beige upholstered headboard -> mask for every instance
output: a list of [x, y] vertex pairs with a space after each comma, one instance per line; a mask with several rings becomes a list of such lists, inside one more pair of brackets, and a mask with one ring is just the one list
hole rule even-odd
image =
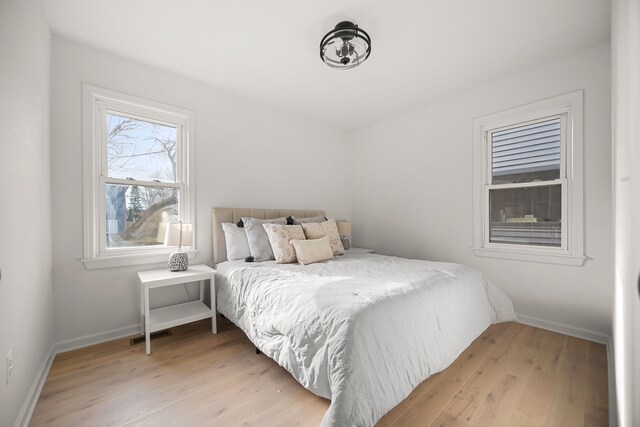
[[325, 216], [325, 211], [321, 210], [305, 210], [283, 209], [267, 209], [245, 208], [212, 208], [212, 215], [213, 253], [213, 260], [215, 264], [222, 262], [227, 260], [225, 238], [221, 223], [237, 223], [243, 217], [250, 217], [262, 219], [268, 219], [292, 216], [302, 218], [316, 216]]

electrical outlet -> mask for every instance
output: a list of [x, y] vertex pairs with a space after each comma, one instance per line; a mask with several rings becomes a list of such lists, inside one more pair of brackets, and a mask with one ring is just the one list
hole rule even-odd
[[6, 356], [6, 384], [8, 385], [12, 376], [13, 372], [13, 351], [9, 351]]

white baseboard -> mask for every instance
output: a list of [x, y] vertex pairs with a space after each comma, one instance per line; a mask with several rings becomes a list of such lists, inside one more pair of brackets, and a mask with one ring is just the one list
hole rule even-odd
[[27, 427], [29, 424], [33, 413], [44, 385], [55, 356], [52, 347], [43, 359], [32, 384], [28, 391], [27, 395], [13, 426], [15, 427]]
[[609, 345], [610, 337], [609, 335], [577, 327], [567, 325], [530, 316], [519, 314], [517, 314], [518, 320], [521, 323], [540, 328], [591, 341], [603, 344], [607, 346]]
[[54, 343], [54, 353], [59, 353], [74, 350], [109, 341], [135, 334], [140, 332], [140, 325], [138, 324], [128, 326], [107, 331], [89, 335], [87, 335], [72, 339]]

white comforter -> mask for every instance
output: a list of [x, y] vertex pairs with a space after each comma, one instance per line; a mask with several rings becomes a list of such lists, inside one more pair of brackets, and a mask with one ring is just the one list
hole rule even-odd
[[492, 323], [516, 319], [511, 301], [477, 271], [465, 265], [414, 260], [370, 254], [353, 254], [339, 257], [332, 261], [304, 266], [293, 264], [226, 262], [218, 265], [218, 310], [239, 326], [259, 349], [286, 369], [308, 390], [331, 400], [331, 404], [322, 422], [322, 426], [372, 426], [387, 412], [404, 399], [420, 382], [450, 365], [461, 352]]

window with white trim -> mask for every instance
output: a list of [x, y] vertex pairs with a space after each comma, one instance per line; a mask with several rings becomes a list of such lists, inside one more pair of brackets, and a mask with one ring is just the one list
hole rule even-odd
[[83, 85], [84, 188], [85, 200], [84, 212], [85, 240], [84, 263], [87, 268], [92, 268], [160, 262], [175, 248], [164, 246], [164, 236], [167, 222], [182, 220], [193, 224], [194, 219], [193, 158], [190, 152], [193, 124], [193, 112], [89, 85]]
[[584, 259], [583, 244], [582, 120], [582, 91], [567, 94], [479, 118], [474, 121], [474, 251], [475, 255], [575, 265], [582, 265]]

